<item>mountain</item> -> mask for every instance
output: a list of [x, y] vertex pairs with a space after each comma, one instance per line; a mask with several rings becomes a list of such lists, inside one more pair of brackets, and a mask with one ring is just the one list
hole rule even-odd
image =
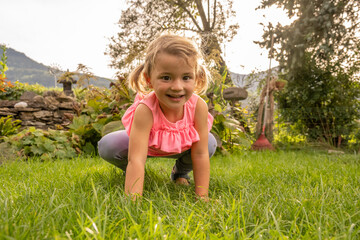
[[[7, 65], [9, 69], [6, 73], [7, 79], [12, 82], [18, 81], [22, 83], [26, 83], [33, 84], [37, 83], [46, 87], [54, 87], [54, 76], [49, 73], [49, 67], [43, 64], [39, 63], [25, 55], [24, 53], [17, 51], [11, 48], [7, 48], [6, 52], [7, 60]], [[97, 76], [97, 80], [91, 80], [90, 83], [96, 86], [109, 87], [110, 81], [112, 81], [104, 78], [98, 77]], [[4, 50], [0, 49], [0, 56], [2, 56]]]

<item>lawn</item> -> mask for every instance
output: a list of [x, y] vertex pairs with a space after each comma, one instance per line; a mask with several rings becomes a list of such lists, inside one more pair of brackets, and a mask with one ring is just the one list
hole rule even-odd
[[195, 201], [193, 187], [177, 186], [169, 180], [170, 171], [174, 161], [169, 159], [149, 159], [147, 163], [144, 196], [142, 200], [134, 203], [125, 198], [123, 189], [124, 179], [123, 172], [97, 157], [83, 157], [64, 161], [41, 162], [37, 160], [6, 162], [0, 166], [0, 239], [248, 239], [360, 239], [360, 155], [350, 154], [333, 155], [325, 152], [301, 150], [303, 151], [249, 152], [228, 156], [215, 156], [211, 160], [210, 202]]

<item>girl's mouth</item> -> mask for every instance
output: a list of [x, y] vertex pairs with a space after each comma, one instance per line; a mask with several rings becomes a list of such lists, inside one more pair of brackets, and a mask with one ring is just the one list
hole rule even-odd
[[173, 100], [178, 101], [182, 99], [185, 95], [171, 95], [167, 94], [166, 96], [167, 96]]

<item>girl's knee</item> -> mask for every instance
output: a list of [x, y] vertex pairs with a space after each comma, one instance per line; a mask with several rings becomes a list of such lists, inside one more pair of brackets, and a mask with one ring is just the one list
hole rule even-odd
[[115, 158], [117, 156], [122, 153], [127, 152], [129, 142], [129, 138], [125, 130], [120, 130], [122, 131], [118, 131], [110, 133], [101, 138], [99, 142], [98, 143], [98, 150], [100, 157], [101, 157], [106, 160], [111, 160]]
[[213, 156], [215, 152], [217, 147], [217, 143], [216, 138], [212, 135], [214, 134], [209, 133], [208, 139], [208, 143], [209, 157], [212, 157]]

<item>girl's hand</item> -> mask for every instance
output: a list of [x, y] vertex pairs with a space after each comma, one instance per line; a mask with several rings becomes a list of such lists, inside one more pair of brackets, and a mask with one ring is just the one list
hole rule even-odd
[[196, 195], [196, 201], [207, 202], [211, 201], [209, 200], [211, 199], [207, 196], [202, 196]]

